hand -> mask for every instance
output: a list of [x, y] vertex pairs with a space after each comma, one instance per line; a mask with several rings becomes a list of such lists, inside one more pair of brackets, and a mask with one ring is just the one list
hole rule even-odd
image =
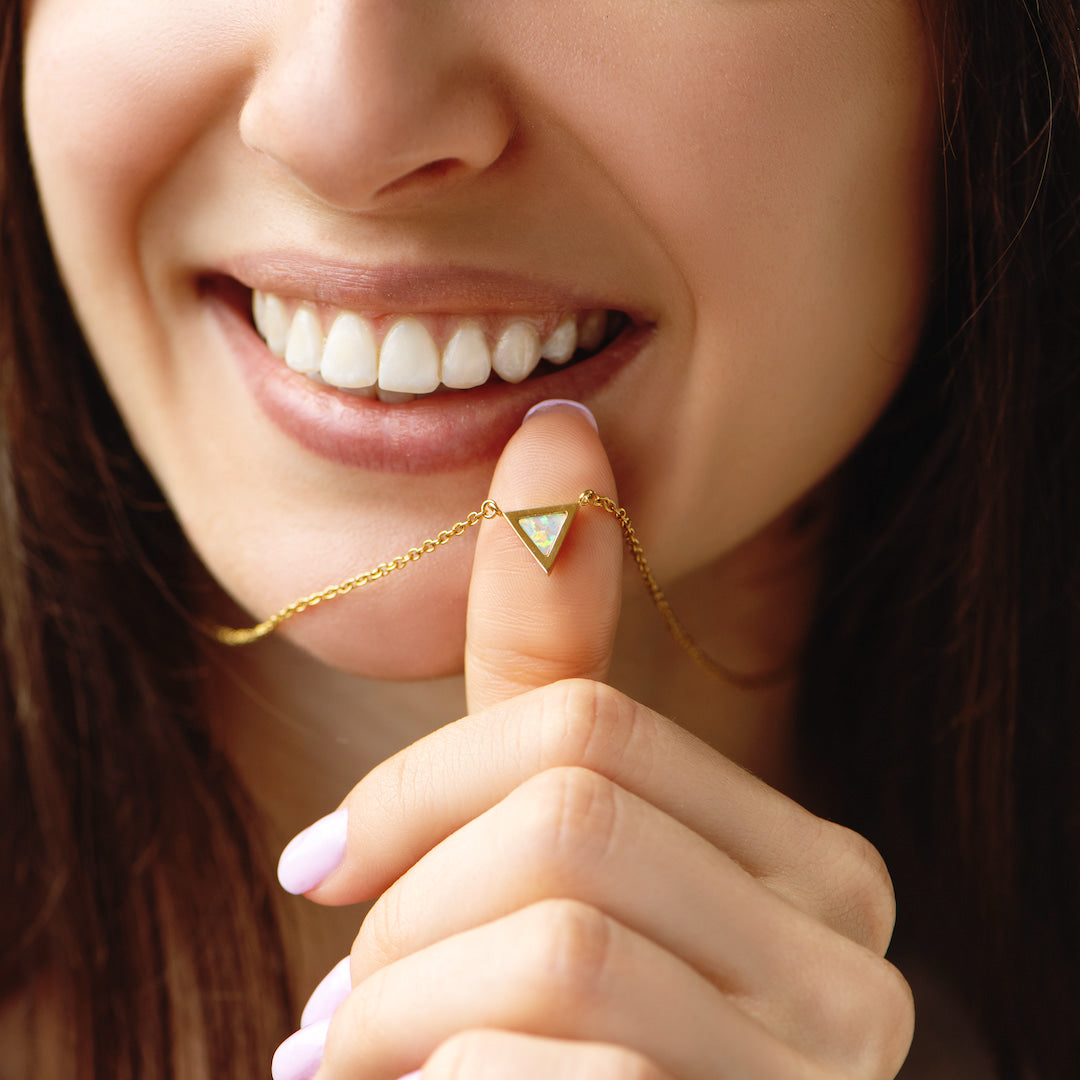
[[[621, 550], [618, 528], [606, 514], [580, 512], [553, 576], [547, 580], [503, 521], [487, 523], [480, 538], [470, 597], [467, 673], [470, 715], [418, 742], [375, 769], [347, 797], [348, 843], [343, 862], [309, 897], [335, 905], [378, 897], [351, 950], [351, 990], [330, 1022], [319, 1080], [388, 1080], [421, 1066], [424, 1080], [660, 1080], [889, 1078], [899, 1069], [911, 1038], [913, 1011], [907, 984], [884, 958], [895, 914], [889, 877], [875, 850], [856, 834], [817, 818], [747, 774], [673, 723], [603, 685], [618, 608]], [[560, 410], [537, 416], [514, 437], [499, 464], [491, 494], [505, 508], [569, 501], [588, 486], [614, 495], [614, 484], [598, 439], [580, 415]]]

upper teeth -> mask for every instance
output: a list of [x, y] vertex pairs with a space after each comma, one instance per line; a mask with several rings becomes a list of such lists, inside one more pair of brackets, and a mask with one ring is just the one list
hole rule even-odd
[[599, 347], [607, 330], [607, 311], [593, 310], [572, 314], [560, 313], [508, 319], [465, 317], [449, 321], [447, 338], [441, 351], [428, 325], [417, 316], [372, 319], [353, 312], [334, 311], [326, 331], [319, 310], [309, 302], [289, 303], [272, 293], [253, 292], [254, 324], [272, 352], [296, 371], [338, 387], [380, 396], [385, 400], [403, 400], [402, 395], [428, 394], [442, 386], [462, 390], [486, 383], [493, 371], [505, 381], [520, 382], [531, 374], [542, 358], [558, 364], [566, 363], [579, 347], [590, 350]]

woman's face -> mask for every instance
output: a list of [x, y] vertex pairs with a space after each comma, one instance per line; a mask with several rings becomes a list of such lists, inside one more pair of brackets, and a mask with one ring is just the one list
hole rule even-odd
[[[30, 147], [57, 259], [92, 350], [135, 439], [205, 563], [237, 601], [259, 615], [402, 551], [479, 506], [499, 450], [530, 404], [547, 397], [579, 397], [595, 412], [621, 488], [661, 576], [669, 581], [745, 543], [830, 472], [865, 432], [901, 380], [921, 327], [931, 242], [937, 102], [918, 0], [186, 0], [33, 0], [27, 21], [25, 102]], [[404, 574], [294, 624], [297, 638], [323, 659], [357, 672], [404, 676], [450, 671], [460, 662], [470, 550], [462, 540]], [[519, 377], [542, 349], [560, 359], [577, 333], [581, 348], [567, 366], [543, 360], [528, 378], [386, 401], [387, 392], [483, 380], [488, 353], [509, 379]], [[347, 391], [318, 381], [320, 371], [339, 383], [381, 379], [385, 388]], [[250, 318], [253, 289], [264, 294], [261, 337]], [[363, 632], [392, 618], [395, 635]]]

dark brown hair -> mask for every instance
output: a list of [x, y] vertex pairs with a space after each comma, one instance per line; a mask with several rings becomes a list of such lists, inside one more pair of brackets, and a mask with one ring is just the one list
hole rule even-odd
[[[4, 826], [0, 833], [0, 1001], [15, 996], [45, 1009], [58, 1032], [71, 1032], [75, 1051], [63, 1074], [91, 1078], [239, 1077], [265, 1075], [274, 1046], [289, 1031], [294, 1008], [287, 995], [279, 936], [270, 905], [268, 861], [252, 844], [248, 807], [206, 731], [199, 706], [199, 663], [181, 584], [191, 578], [188, 546], [134, 451], [96, 373], [52, 262], [31, 175], [21, 118], [20, 3], [1, 4], [0, 83], [0, 574], [0, 796]], [[177, 597], [163, 591], [162, 580], [181, 588]]]
[[900, 945], [929, 955], [952, 979], [994, 1050], [1002, 1077], [1074, 1077], [1080, 1064], [1080, 682], [1080, 13], [1075, 2], [1003, 0], [971, 5], [952, 0], [944, 5], [942, 55], [950, 58], [943, 89], [945, 200], [943, 268], [921, 355], [889, 412], [844, 468], [844, 505], [833, 540], [824, 599], [810, 644], [803, 687], [804, 750], [834, 794], [839, 814], [879, 844], [893, 872], [898, 891]]
[[[807, 756], [841, 816], [881, 846], [897, 880], [901, 918], [912, 947], [930, 952], [984, 1024], [1004, 1077], [1072, 1077], [1080, 1057], [1080, 889], [1080, 655], [1080, 368], [1080, 83], [1077, 0], [946, 2], [942, 15], [945, 242], [935, 308], [910, 377], [885, 417], [842, 470], [841, 504], [820, 611], [809, 645], [800, 711]], [[30, 172], [21, 119], [20, 3], [0, 3], [0, 597], [0, 737], [1, 863], [11, 884], [0, 903], [0, 995], [54, 1000], [78, 1044], [77, 1065], [88, 1078], [258, 1075], [291, 1018], [280, 941], [268, 898], [266, 862], [250, 841], [249, 811], [205, 729], [200, 708], [198, 656], [184, 611], [190, 556], [180, 531], [134, 452], [94, 369], [52, 263]]]

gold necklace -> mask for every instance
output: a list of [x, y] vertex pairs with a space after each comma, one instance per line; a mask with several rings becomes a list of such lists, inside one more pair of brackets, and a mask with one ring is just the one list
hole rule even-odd
[[321, 604], [346, 595], [404, 568], [464, 533], [484, 520], [500, 517], [506, 520], [545, 572], [550, 573], [578, 509], [587, 506], [598, 508], [614, 516], [620, 525], [625, 542], [650, 596], [677, 643], [698, 666], [710, 676], [743, 689], [764, 689], [785, 682], [794, 673], [789, 666], [753, 675], [737, 672], [709, 656], [694, 640], [675, 615], [650, 568], [627, 511], [609, 498], [589, 489], [578, 496], [577, 502], [505, 512], [491, 498], [461, 521], [396, 558], [330, 587], [297, 600], [252, 627], [235, 629], [221, 626], [213, 628], [212, 636], [229, 647], [250, 644], [270, 634], [283, 622]]

